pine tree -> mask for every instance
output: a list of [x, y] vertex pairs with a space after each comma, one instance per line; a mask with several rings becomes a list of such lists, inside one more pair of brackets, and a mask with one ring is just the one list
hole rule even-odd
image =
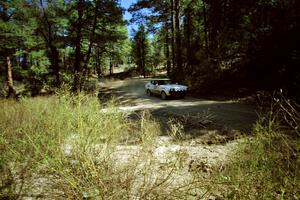
[[138, 30], [135, 34], [134, 38], [133, 39], [133, 48], [132, 48], [134, 52], [133, 52], [136, 65], [138, 66], [138, 68], [143, 76], [146, 77], [146, 70], [147, 60], [149, 49], [149, 42], [147, 38], [147, 34], [144, 26], [142, 24], [138, 29]]

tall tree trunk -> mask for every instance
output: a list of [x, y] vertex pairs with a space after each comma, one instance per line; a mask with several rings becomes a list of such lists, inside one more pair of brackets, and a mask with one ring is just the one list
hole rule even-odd
[[101, 61], [101, 54], [98, 46], [96, 49], [96, 70], [98, 77], [98, 79], [100, 79], [102, 74], [101, 63], [100, 59]]
[[13, 85], [12, 67], [10, 57], [8, 56], [6, 57], [7, 67], [7, 81], [8, 91], [7, 98], [15, 98], [16, 96], [16, 92]]
[[204, 0], [203, 1], [203, 11], [204, 27], [204, 33], [205, 45], [205, 49], [207, 57], [208, 59], [209, 57], [209, 51], [208, 36], [208, 26], [207, 19], [206, 4]]
[[145, 64], [146, 62], [146, 54], [145, 56], [146, 52], [145, 50], [146, 48], [146, 36], [144, 32], [143, 31], [141, 38], [141, 58], [142, 72], [144, 79], [146, 76]]
[[43, 3], [44, 3], [43, 0], [40, 0], [40, 6], [41, 6], [43, 11], [43, 15], [44, 19], [47, 24], [48, 27], [47, 34], [42, 33], [43, 36], [46, 42], [48, 50], [48, 56], [50, 61], [53, 74], [55, 78], [55, 86], [58, 87], [60, 86], [60, 77], [59, 73], [60, 69], [59, 65], [60, 61], [59, 57], [59, 53], [56, 46], [54, 44], [55, 33], [52, 28], [52, 26], [53, 24], [49, 21], [48, 14], [45, 9]]
[[86, 54], [86, 56], [84, 60], [83, 73], [83, 78], [81, 82], [81, 84], [82, 86], [85, 79], [84, 78], [87, 74], [88, 70], [88, 66], [91, 55], [92, 49], [94, 42], [94, 36], [97, 25], [97, 21], [99, 8], [100, 4], [99, 0], [96, 0], [95, 4], [96, 4], [95, 6], [93, 22], [92, 29], [89, 34], [89, 41], [88, 50]]
[[175, 29], [174, 24], [175, 20], [174, 17], [175, 19], [174, 6], [174, 0], [171, 0], [171, 41], [172, 39], [171, 43], [172, 57], [172, 65], [173, 71], [176, 67], [176, 62], [175, 47]]
[[109, 72], [110, 70], [110, 76], [114, 75], [113, 74], [113, 70], [114, 66], [112, 60], [112, 58], [110, 58], [110, 64], [109, 62], [110, 67]]
[[23, 70], [27, 70], [28, 69], [27, 60], [27, 54], [25, 53], [22, 54], [23, 59], [21, 63], [21, 66]]
[[222, 11], [221, 8], [221, 4], [220, 0], [213, 0], [211, 1], [210, 10], [210, 17], [211, 27], [209, 33], [210, 47], [209, 47], [212, 52], [210, 53], [214, 53], [217, 48], [218, 44], [217, 43], [217, 38], [220, 28]]
[[67, 64], [66, 55], [64, 54], [62, 61], [63, 66], [66, 70], [68, 68]]
[[191, 10], [190, 5], [191, 7], [190, 3], [187, 9], [186, 9], [185, 26], [185, 32], [186, 44], [184, 44], [186, 48], [186, 52], [187, 62], [188, 67], [190, 67], [193, 61], [193, 50], [191, 48], [191, 36], [192, 32], [191, 23]]
[[82, 30], [82, 26], [83, 8], [83, 4], [84, 4], [83, 0], [78, 0], [77, 6], [78, 18], [76, 28], [76, 32], [75, 51], [75, 57], [74, 70], [74, 74], [73, 89], [72, 87], [73, 92], [79, 92], [81, 89], [81, 80], [80, 82], [81, 76], [81, 69], [82, 59], [81, 48]]
[[182, 81], [184, 78], [182, 63], [182, 57], [181, 44], [181, 40], [180, 23], [180, 7], [179, 0], [175, 0], [175, 6], [174, 4], [175, 10], [175, 31], [176, 49], [176, 74], [179, 76], [176, 76], [176, 77], [178, 81]]
[[165, 41], [166, 39], [165, 44], [165, 48], [166, 56], [167, 64], [166, 62], [167, 66], [167, 75], [170, 76], [171, 68], [170, 54], [169, 43], [169, 32], [166, 24], [166, 30]]
[[145, 45], [146, 44], [142, 43], [142, 48], [141, 49], [142, 53], [141, 51], [142, 55], [141, 53], [142, 58], [141, 59], [142, 72], [144, 79], [146, 77], [145, 62]]
[[55, 86], [58, 87], [60, 86], [60, 77], [59, 73], [60, 69], [59, 64], [60, 60], [59, 62], [59, 53], [56, 47], [50, 43], [49, 45], [50, 49], [50, 59], [51, 65], [53, 72], [53, 74], [55, 78]]
[[96, 70], [98, 78], [99, 79], [100, 79], [102, 75], [101, 64], [101, 63], [97, 61]]

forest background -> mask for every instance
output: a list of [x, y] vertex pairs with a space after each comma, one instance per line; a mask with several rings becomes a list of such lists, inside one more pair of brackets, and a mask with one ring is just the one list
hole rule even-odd
[[[73, 92], [82, 90], [85, 82], [95, 75], [99, 78], [109, 74], [113, 74], [113, 68], [124, 68], [133, 70], [138, 74], [149, 76], [156, 74], [160, 71], [166, 70], [169, 77], [178, 82], [182, 82], [188, 85], [193, 93], [204, 95], [211, 93], [222, 95], [230, 94], [238, 96], [248, 95], [259, 90], [271, 90], [282, 88], [292, 96], [296, 95], [299, 90], [300, 38], [299, 13], [300, 3], [296, 0], [250, 0], [241, 2], [236, 0], [140, 0], [132, 4], [128, 10], [132, 15], [130, 22], [123, 19], [124, 10], [118, 0], [107, 0], [87, 1], [83, 0], [71, 1], [58, 0], [52, 1], [41, 0], [37, 1], [3, 0], [0, 4], [0, 77], [2, 86], [1, 96], [13, 96], [17, 94], [36, 96], [46, 87], [48, 92], [67, 84]], [[129, 23], [135, 23], [135, 30], [130, 30], [130, 37], [126, 28]], [[16, 86], [23, 85], [16, 88], [12, 81], [17, 82]]]

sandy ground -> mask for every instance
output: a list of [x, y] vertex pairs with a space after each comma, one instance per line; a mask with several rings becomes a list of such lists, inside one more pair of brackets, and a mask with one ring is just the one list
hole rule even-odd
[[[136, 176], [139, 177], [138, 173], [148, 167], [153, 178], [162, 177], [169, 173], [170, 169], [162, 167], [167, 165], [172, 160], [184, 157], [182, 161], [182, 168], [177, 166], [175, 171], [171, 175], [169, 179], [170, 187], [177, 187], [188, 181], [192, 181], [194, 173], [201, 174], [204, 179], [209, 177], [210, 171], [214, 169], [221, 169], [222, 167], [235, 151], [237, 146], [241, 140], [237, 138], [242, 134], [249, 134], [254, 125], [256, 118], [255, 106], [233, 101], [216, 101], [192, 98], [188, 96], [184, 99], [178, 99], [162, 100], [158, 97], [145, 95], [144, 85], [149, 79], [134, 78], [123, 80], [104, 80], [99, 83], [101, 88], [99, 97], [104, 101], [113, 96], [118, 103], [120, 111], [127, 112], [133, 116], [137, 116], [144, 110], [149, 110], [156, 121], [160, 123], [161, 127], [161, 134], [156, 140], [153, 147], [150, 152], [151, 156], [144, 156], [145, 151], [141, 145], [136, 144], [128, 145], [117, 145], [115, 151], [111, 155], [117, 164], [124, 165], [138, 159]], [[47, 197], [48, 179], [44, 177], [32, 177], [37, 185], [31, 185], [31, 196], [25, 196], [21, 199], [39, 199], [43, 193], [42, 199], [54, 199], [51, 196]], [[186, 137], [176, 140], [169, 135], [168, 121], [173, 118], [181, 121], [183, 125], [183, 131]], [[63, 147], [66, 155], [72, 154], [72, 147], [69, 143]], [[217, 199], [212, 194], [203, 199]]]
[[[144, 110], [149, 110], [152, 114], [156, 121], [160, 122], [162, 129], [162, 134], [158, 137], [153, 151], [156, 159], [163, 163], [165, 158], [170, 158], [169, 155], [179, 150], [183, 150], [187, 153], [186, 167], [190, 166], [190, 162], [195, 160], [207, 163], [207, 166], [219, 166], [223, 164], [234, 151], [237, 144], [239, 144], [241, 135], [250, 135], [253, 128], [257, 117], [255, 106], [235, 101], [216, 101], [193, 98], [188, 96], [184, 99], [179, 99], [161, 100], [159, 97], [146, 95], [144, 85], [150, 79], [135, 78], [123, 80], [105, 80], [100, 83], [102, 88], [99, 96], [113, 96], [119, 104], [119, 110], [130, 113], [138, 113]], [[178, 119], [183, 123], [183, 130], [185, 135], [182, 139], [176, 140], [169, 135], [168, 121], [173, 118]], [[141, 147], [137, 145], [124, 146], [120, 145], [118, 153], [114, 157], [123, 163], [130, 159], [130, 155], [135, 155]], [[185, 169], [185, 174], [188, 174]]]

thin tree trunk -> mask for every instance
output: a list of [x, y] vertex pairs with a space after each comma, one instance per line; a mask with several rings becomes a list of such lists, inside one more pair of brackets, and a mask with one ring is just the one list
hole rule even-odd
[[100, 79], [102, 75], [101, 65], [100, 62], [97, 61], [97, 63], [98, 63], [96, 67], [96, 71], [98, 76], [98, 79]]
[[57, 49], [54, 45], [50, 44], [50, 52], [51, 50], [50, 54], [51, 54], [50, 56], [50, 60], [53, 72], [53, 74], [55, 77], [55, 86], [58, 87], [60, 86], [60, 77], [59, 70], [60, 72], [59, 61], [59, 53]]
[[27, 70], [28, 69], [27, 62], [27, 54], [25, 53], [22, 54], [23, 59], [21, 63], [21, 66], [23, 70]]
[[55, 86], [58, 87], [60, 86], [60, 78], [59, 71], [60, 69], [59, 64], [60, 60], [59, 57], [59, 53], [56, 46], [53, 43], [53, 37], [52, 35], [53, 33], [51, 24], [49, 23], [47, 17], [46, 17], [48, 24], [48, 32], [49, 36], [48, 41], [48, 47], [50, 52], [49, 53], [49, 58], [53, 72], [53, 74], [55, 78]]
[[176, 62], [175, 47], [175, 32], [174, 23], [175, 19], [173, 18], [175, 18], [174, 11], [174, 0], [171, 0], [171, 41], [172, 39], [171, 43], [172, 57], [172, 65], [173, 71], [176, 67]]
[[142, 53], [141, 56], [142, 54], [141, 62], [142, 68], [142, 72], [144, 79], [146, 77], [145, 64], [145, 54], [144, 56], [145, 52], [144, 49], [144, 45], [142, 45]]
[[63, 62], [63, 65], [66, 70], [68, 66], [67, 67], [66, 56], [65, 54], [64, 54], [62, 62]]
[[203, 1], [203, 11], [204, 27], [204, 33], [205, 43], [205, 47], [207, 58], [209, 57], [209, 51], [208, 36], [208, 31], [207, 16], [206, 9], [206, 5], [204, 1], [204, 0]]
[[146, 46], [145, 48], [146, 44], [146, 36], [144, 35], [144, 31], [142, 34], [141, 47], [141, 59], [142, 73], [144, 78], [146, 77], [145, 64], [145, 52], [146, 54], [145, 50]]
[[81, 64], [82, 60], [81, 47], [82, 31], [82, 27], [83, 5], [83, 0], [78, 0], [77, 6], [78, 18], [76, 28], [77, 28], [76, 30], [77, 36], [76, 34], [75, 49], [75, 55], [74, 72], [73, 91], [73, 92], [77, 92], [81, 90], [81, 86], [80, 82], [81, 76]]
[[56, 46], [53, 44], [55, 31], [53, 31], [52, 26], [53, 24], [49, 21], [47, 12], [45, 10], [42, 0], [40, 0], [40, 6], [41, 6], [43, 11], [43, 15], [44, 19], [48, 26], [48, 37], [46, 34], [42, 33], [44, 38], [47, 45], [48, 51], [49, 52], [48, 55], [51, 65], [52, 71], [53, 69], [53, 74], [55, 78], [55, 86], [58, 87], [60, 86], [60, 77], [59, 73], [60, 69], [59, 65], [60, 61], [59, 57], [59, 53]]
[[211, 51], [212, 49], [212, 53], [214, 53], [217, 48], [217, 38], [220, 27], [222, 10], [221, 9], [221, 4], [220, 0], [214, 0], [211, 2], [210, 9], [210, 17], [211, 27], [209, 33], [209, 37], [210, 43], [209, 47]]
[[112, 62], [112, 58], [110, 58], [110, 71], [109, 69], [110, 73], [110, 76], [114, 75], [113, 74], [113, 69], [114, 67]]
[[101, 56], [99, 48], [97, 46], [96, 53], [96, 70], [98, 77], [98, 79], [100, 79], [102, 74], [101, 65], [101, 61], [100, 60]]
[[[92, 29], [89, 34], [89, 41], [88, 50], [86, 54], [86, 56], [84, 60], [83, 72], [83, 76], [85, 79], [86, 74], [88, 71], [88, 65], [91, 55], [92, 47], [94, 43], [94, 36], [97, 25], [97, 21], [99, 6], [99, 0], [97, 0], [96, 3], [94, 14]], [[81, 84], [82, 85], [84, 81], [85, 80], [83, 78]]]
[[171, 64], [170, 57], [169, 42], [169, 32], [166, 24], [166, 32], [165, 41], [166, 39], [165, 44], [166, 59], [167, 61], [167, 74], [169, 77], [171, 70]]
[[181, 40], [180, 23], [180, 7], [179, 0], [175, 0], [175, 6], [174, 4], [175, 12], [175, 31], [176, 49], [176, 71], [178, 76], [176, 76], [178, 80], [178, 81], [182, 81], [184, 77], [182, 65], [182, 59], [181, 44]]
[[191, 22], [192, 24], [191, 19], [191, 12], [190, 5], [189, 5], [186, 11], [187, 12], [186, 14], [185, 31], [185, 35], [187, 36], [185, 36], [187, 44], [185, 44], [186, 46], [186, 54], [188, 67], [190, 67], [192, 62], [193, 54], [191, 47], [191, 35], [192, 33]]
[[8, 56], [6, 57], [7, 65], [7, 81], [8, 91], [7, 98], [15, 98], [16, 96], [16, 92], [13, 85], [12, 67], [10, 57]]

